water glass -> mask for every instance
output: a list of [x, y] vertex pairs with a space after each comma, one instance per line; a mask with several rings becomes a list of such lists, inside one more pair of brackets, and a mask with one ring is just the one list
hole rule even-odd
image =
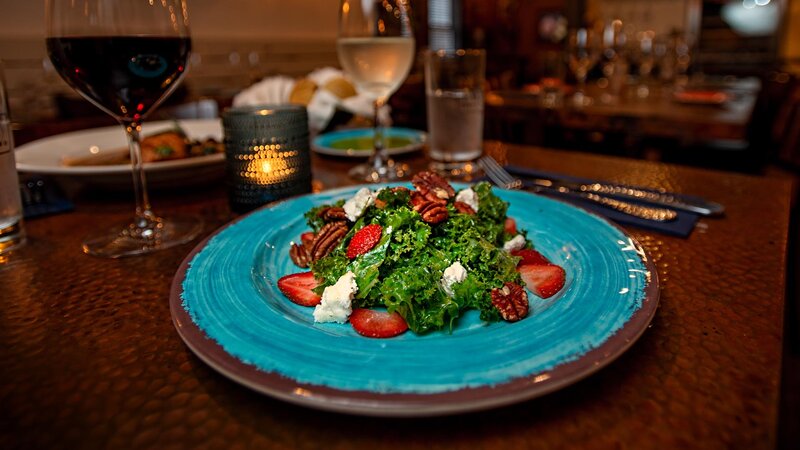
[[486, 55], [484, 50], [471, 49], [450, 51], [440, 50], [426, 52], [425, 65], [426, 95], [429, 140], [428, 145], [428, 155], [431, 160], [430, 169], [452, 179], [468, 179], [473, 177], [478, 170], [478, 166], [475, 162], [482, 154], [484, 111], [484, 87]]
[[2, 67], [0, 67], [0, 254], [6, 253], [23, 244], [25, 240], [25, 234], [23, 224], [19, 183], [15, 164], [13, 138], [8, 110]]
[[540, 104], [543, 108], [554, 109], [561, 107], [563, 102], [563, 87], [565, 75], [564, 71], [565, 67], [564, 57], [559, 51], [545, 51], [540, 59], [541, 65], [540, 92]]
[[231, 210], [240, 213], [247, 212], [270, 202], [292, 196], [311, 192], [311, 162], [309, 148], [308, 116], [306, 108], [301, 105], [282, 105], [276, 106], [265, 105], [232, 108], [225, 111], [222, 116], [226, 157], [226, 174]]

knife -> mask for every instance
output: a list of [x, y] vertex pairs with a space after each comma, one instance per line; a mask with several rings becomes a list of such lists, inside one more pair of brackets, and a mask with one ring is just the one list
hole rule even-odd
[[669, 193], [621, 185], [599, 182], [584, 183], [555, 179], [543, 178], [517, 172], [516, 175], [521, 176], [528, 182], [534, 185], [557, 190], [580, 192], [638, 200], [654, 204], [707, 216], [715, 216], [722, 215], [724, 211], [724, 205], [700, 199], [691, 199], [674, 195]]

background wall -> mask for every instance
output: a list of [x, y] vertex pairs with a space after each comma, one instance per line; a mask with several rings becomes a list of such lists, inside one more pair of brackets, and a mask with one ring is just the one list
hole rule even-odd
[[646, 1], [636, 0], [588, 0], [586, 5], [587, 9], [586, 16], [590, 21], [600, 21], [607, 22], [614, 19], [620, 19], [625, 23], [630, 24], [637, 30], [652, 30], [658, 35], [665, 35], [675, 30], [682, 31], [686, 30], [687, 6], [687, 0], [650, 0]]
[[[293, 38], [314, 39], [334, 39], [336, 34], [337, 1], [331, 0], [187, 0], [193, 35], [199, 39], [226, 37], [231, 38], [240, 38], [289, 39]], [[0, 0], [0, 39], [9, 38], [44, 37], [44, 0]]]
[[[338, 1], [333, 0], [187, 0], [193, 41], [193, 55], [185, 83], [190, 95], [228, 98], [263, 77], [276, 74], [300, 77], [319, 67], [338, 66], [335, 43], [337, 28]], [[15, 120], [24, 122], [50, 118], [57, 114], [57, 104], [64, 104], [63, 98], [76, 98], [76, 94], [54, 72], [47, 59], [45, 45], [44, 0], [0, 0], [0, 57], [4, 62], [12, 112]]]

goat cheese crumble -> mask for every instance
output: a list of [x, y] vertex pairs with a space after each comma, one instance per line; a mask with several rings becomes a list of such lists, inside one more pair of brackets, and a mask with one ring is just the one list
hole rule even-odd
[[365, 187], [357, 191], [355, 195], [344, 203], [343, 208], [348, 218], [351, 222], [355, 222], [363, 213], [366, 208], [374, 203], [375, 197], [369, 189]]
[[455, 201], [464, 203], [468, 205], [477, 213], [479, 209], [479, 200], [477, 194], [470, 188], [462, 190], [455, 196]]
[[466, 269], [462, 266], [460, 262], [456, 261], [444, 270], [442, 280], [441, 278], [441, 283], [446, 293], [451, 297], [453, 297], [454, 293], [451, 287], [456, 283], [464, 281], [467, 275]]
[[526, 239], [520, 234], [518, 234], [510, 240], [504, 243], [503, 248], [506, 252], [510, 252], [524, 248], [526, 244]]
[[358, 288], [353, 271], [349, 271], [338, 279], [336, 283], [325, 288], [323, 292], [321, 303], [316, 306], [313, 313], [315, 322], [332, 322], [345, 323], [352, 312], [352, 299]]

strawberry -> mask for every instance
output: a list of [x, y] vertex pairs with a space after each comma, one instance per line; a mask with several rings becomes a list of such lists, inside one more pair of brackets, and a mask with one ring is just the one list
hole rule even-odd
[[516, 222], [513, 218], [509, 217], [505, 218], [504, 231], [508, 234], [512, 235], [516, 235], [517, 233], [517, 229]]
[[396, 336], [404, 332], [408, 329], [408, 325], [401, 315], [396, 312], [392, 313], [361, 308], [356, 308], [352, 312], [349, 318], [351, 324], [355, 331], [364, 336], [376, 338], [386, 338]]
[[312, 232], [305, 232], [301, 234], [300, 238], [303, 245], [309, 248], [313, 243], [316, 238], [316, 234]]
[[382, 232], [381, 226], [377, 224], [370, 224], [357, 231], [352, 238], [348, 246], [346, 254], [349, 259], [353, 259], [368, 252], [370, 250], [380, 241]]
[[544, 265], [551, 264], [549, 260], [536, 250], [530, 249], [519, 249], [511, 252], [511, 255], [523, 258], [518, 264], [518, 266], [527, 265]]
[[543, 265], [520, 265], [517, 269], [528, 289], [541, 298], [548, 298], [554, 295], [563, 288], [565, 281], [565, 270], [559, 266], [552, 264], [545, 264]]
[[279, 279], [277, 284], [279, 289], [288, 299], [297, 304], [303, 306], [315, 306], [321, 302], [321, 296], [314, 293], [312, 289], [316, 288], [318, 283], [312, 272], [304, 272], [287, 275]]

